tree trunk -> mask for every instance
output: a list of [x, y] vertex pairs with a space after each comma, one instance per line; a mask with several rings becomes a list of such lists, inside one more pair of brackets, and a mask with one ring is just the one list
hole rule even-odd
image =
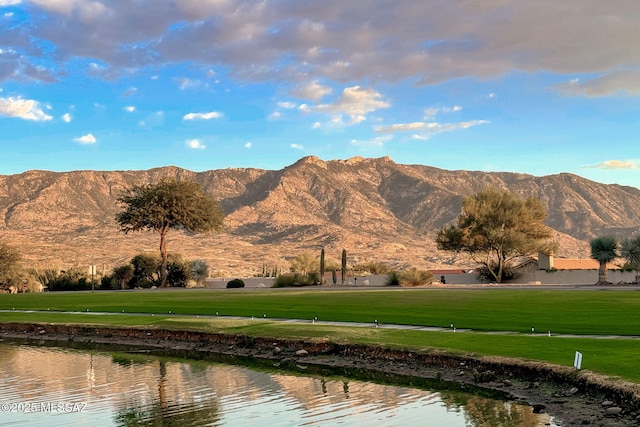
[[167, 271], [168, 259], [166, 245], [166, 235], [167, 229], [163, 229], [160, 233], [160, 252], [161, 256], [160, 279], [160, 287], [164, 287], [168, 286], [167, 281]]
[[607, 267], [606, 262], [600, 262], [599, 270], [598, 275], [598, 284], [603, 284], [607, 283]]

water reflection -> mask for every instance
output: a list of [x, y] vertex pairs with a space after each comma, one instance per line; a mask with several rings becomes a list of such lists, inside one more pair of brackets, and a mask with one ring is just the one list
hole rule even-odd
[[284, 426], [332, 426], [338, 424], [365, 426], [431, 425], [446, 426], [529, 426], [554, 425], [549, 416], [533, 413], [530, 407], [465, 393], [442, 391], [438, 392], [321, 375], [303, 375], [254, 369], [205, 361], [175, 360], [134, 353], [110, 353], [24, 345], [0, 342], [0, 402], [2, 409], [0, 425], [15, 426], [61, 425], [124, 426], [247, 426], [255, 425]]

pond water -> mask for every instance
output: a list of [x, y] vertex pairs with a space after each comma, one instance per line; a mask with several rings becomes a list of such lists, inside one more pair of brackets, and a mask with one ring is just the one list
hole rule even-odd
[[456, 391], [435, 391], [407, 386], [383, 384], [317, 373], [289, 371], [226, 364], [208, 360], [194, 360], [107, 349], [80, 350], [4, 341], [0, 341], [0, 426], [291, 426], [466, 426], [533, 426], [556, 425], [548, 415], [533, 413], [532, 408], [507, 401]]

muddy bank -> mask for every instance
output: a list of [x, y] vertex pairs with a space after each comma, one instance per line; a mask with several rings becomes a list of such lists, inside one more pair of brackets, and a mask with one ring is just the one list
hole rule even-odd
[[405, 377], [410, 385], [412, 379], [425, 379], [456, 383], [462, 388], [475, 389], [479, 387], [504, 393], [517, 401], [531, 405], [535, 411], [548, 413], [564, 425], [633, 426], [640, 424], [640, 385], [610, 380], [586, 371], [576, 372], [573, 368], [520, 360], [494, 357], [477, 357], [449, 354], [437, 351], [421, 352], [388, 349], [383, 347], [341, 344], [320, 340], [309, 341], [270, 339], [243, 336], [154, 329], [114, 328], [45, 324], [0, 323], [0, 337], [34, 340], [52, 340], [75, 343], [97, 343], [125, 345], [146, 348], [225, 355], [231, 358], [248, 357], [271, 361], [276, 365], [296, 365], [341, 368], [346, 376], [367, 372]]

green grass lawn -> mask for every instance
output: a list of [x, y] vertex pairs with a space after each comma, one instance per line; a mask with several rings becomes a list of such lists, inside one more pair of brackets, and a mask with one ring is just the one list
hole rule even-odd
[[[131, 292], [59, 293], [0, 295], [0, 310], [38, 310], [42, 313], [0, 313], [0, 321], [105, 324], [115, 326], [140, 326], [211, 331], [272, 337], [301, 338], [321, 337], [343, 342], [373, 344], [412, 349], [439, 348], [450, 351], [531, 359], [571, 366], [576, 349], [584, 354], [583, 368], [640, 383], [640, 367], [636, 359], [640, 351], [640, 340], [632, 338], [640, 334], [640, 291], [549, 290], [468, 290], [397, 289], [383, 290], [265, 290], [180, 290]], [[375, 317], [382, 323], [391, 323], [448, 327], [453, 322], [457, 328], [469, 328], [475, 331], [514, 331], [518, 334], [504, 335], [464, 332], [434, 332], [329, 326], [318, 324], [294, 324], [256, 320], [230, 320], [223, 317], [205, 318], [162, 316], [169, 312], [181, 314], [211, 314], [257, 317], [310, 319], [317, 315], [320, 320], [363, 322], [372, 322]], [[539, 332], [550, 330], [556, 334], [628, 335], [630, 339], [569, 338], [530, 336], [532, 325]], [[59, 313], [66, 311], [86, 312], [87, 308], [91, 312], [103, 311], [117, 313], [111, 316]], [[135, 316], [126, 313], [153, 313], [157, 315]]]

